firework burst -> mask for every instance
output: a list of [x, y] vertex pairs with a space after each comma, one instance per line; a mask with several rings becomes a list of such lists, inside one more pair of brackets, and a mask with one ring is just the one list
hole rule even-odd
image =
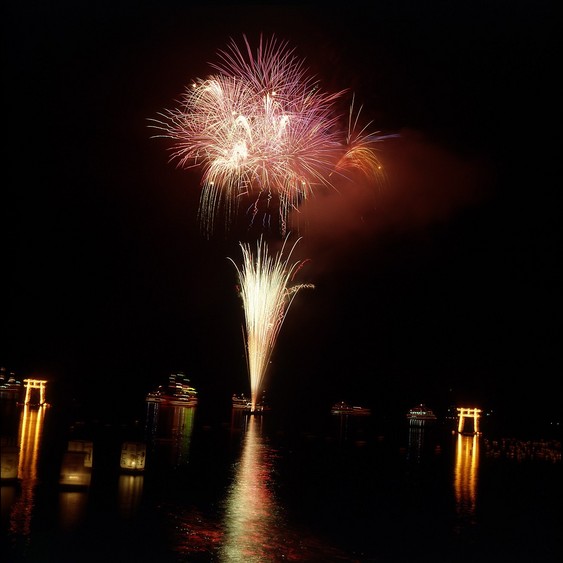
[[335, 108], [345, 92], [327, 93], [322, 91], [317, 80], [307, 73], [304, 63], [286, 43], [273, 38], [266, 40], [261, 37], [255, 53], [244, 35], [244, 45], [241, 49], [233, 40], [226, 49], [218, 52], [219, 61], [211, 65], [215, 73], [205, 79], [196, 79], [185, 91], [176, 109], [166, 110], [151, 120], [151, 126], [162, 132], [154, 136], [172, 139], [171, 159], [184, 168], [200, 167], [202, 173], [199, 218], [205, 232], [211, 235], [220, 209], [224, 208], [227, 228], [242, 199], [248, 199], [254, 220], [262, 201], [270, 207], [277, 206], [280, 230], [285, 236], [288, 226], [288, 214], [320, 186], [333, 186], [334, 178], [351, 169], [376, 170], [379, 165], [374, 149], [375, 135], [366, 134], [364, 129], [357, 135], [340, 127], [341, 117]]
[[299, 289], [315, 287], [310, 284], [288, 285], [304, 262], [298, 261], [290, 264], [291, 255], [300, 239], [295, 242], [284, 259], [285, 248], [288, 240], [287, 235], [280, 251], [273, 256], [269, 254], [267, 245], [261, 236], [257, 243], [256, 253], [253, 253], [249, 244], [240, 243], [243, 257], [243, 263], [241, 268], [230, 258], [237, 271], [245, 318], [244, 329], [251, 394], [252, 412], [256, 409], [258, 398], [261, 392], [269, 361], [286, 315]]

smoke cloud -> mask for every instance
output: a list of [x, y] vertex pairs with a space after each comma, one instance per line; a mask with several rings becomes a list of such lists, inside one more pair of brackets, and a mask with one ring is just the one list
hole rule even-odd
[[367, 185], [365, 180], [344, 182], [335, 189], [316, 193], [292, 217], [294, 224], [298, 224], [308, 253], [317, 269], [330, 270], [342, 260], [369, 245], [374, 247], [389, 235], [411, 237], [423, 232], [429, 225], [452, 222], [463, 208], [480, 203], [491, 193], [492, 175], [490, 168], [483, 159], [457, 154], [453, 151], [429, 141], [423, 134], [412, 130], [403, 130], [398, 135], [381, 140], [379, 157], [385, 174], [377, 185]]

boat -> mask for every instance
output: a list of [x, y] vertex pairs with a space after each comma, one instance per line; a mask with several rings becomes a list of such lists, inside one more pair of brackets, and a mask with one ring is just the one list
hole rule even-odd
[[254, 411], [252, 408], [252, 403], [251, 399], [243, 394], [238, 395], [233, 393], [232, 400], [232, 408], [235, 410], [241, 410], [246, 413], [253, 414], [261, 414], [265, 412], [270, 410], [270, 406], [268, 404], [266, 400], [266, 395], [264, 391], [260, 400], [256, 405]]
[[423, 403], [421, 403], [416, 406], [410, 409], [407, 414], [407, 419], [413, 424], [420, 424], [428, 422], [435, 421], [437, 418], [434, 412]]
[[344, 415], [365, 416], [371, 415], [371, 409], [366, 407], [358, 406], [354, 406], [347, 403], [343, 401], [336, 403], [332, 406], [331, 411], [332, 414], [340, 415]]
[[157, 389], [148, 392], [145, 399], [147, 403], [154, 403], [163, 405], [178, 406], [184, 406], [189, 407], [197, 405], [198, 401], [197, 392], [183, 372], [170, 374], [166, 385], [159, 385]]
[[232, 408], [239, 410], [251, 410], [251, 400], [243, 394], [238, 395], [233, 393], [232, 400]]
[[22, 381], [18, 380], [13, 372], [10, 372], [8, 376], [6, 374], [6, 370], [3, 366], [0, 370], [0, 398], [20, 400], [23, 393], [24, 387]]

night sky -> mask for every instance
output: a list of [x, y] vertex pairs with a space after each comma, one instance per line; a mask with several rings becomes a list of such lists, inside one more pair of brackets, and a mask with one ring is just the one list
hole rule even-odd
[[[374, 7], [248, 6], [181, 7], [184, 2], [10, 2], [3, 9], [4, 151], [5, 239], [3, 321], [0, 363], [21, 377], [49, 377], [63, 393], [81, 395], [101, 386], [115, 390], [115, 397], [139, 400], [154, 383], [172, 371], [184, 370], [204, 397], [248, 390], [242, 330], [243, 311], [235, 290], [236, 272], [227, 257], [240, 261], [239, 241], [256, 239], [243, 212], [228, 231], [219, 228], [210, 239], [203, 236], [197, 219], [200, 171], [181, 169], [169, 161], [169, 143], [152, 137], [149, 120], [173, 105], [191, 79], [209, 76], [217, 51], [246, 34], [255, 46], [260, 33], [288, 41], [326, 91], [350, 90], [372, 130], [380, 132], [379, 154], [387, 180], [371, 187], [359, 181], [338, 192], [321, 191], [299, 211], [300, 240], [295, 257], [308, 260], [298, 277], [316, 288], [298, 293], [282, 328], [267, 379], [271, 396], [340, 400], [401, 408], [422, 401], [438, 407], [454, 400], [505, 408], [514, 402], [539, 413], [546, 405], [559, 406], [555, 398], [560, 374], [557, 268], [560, 214], [554, 198], [559, 187], [560, 56], [555, 2], [452, 2], [374, 3]], [[274, 249], [281, 241], [279, 233], [265, 232]]]

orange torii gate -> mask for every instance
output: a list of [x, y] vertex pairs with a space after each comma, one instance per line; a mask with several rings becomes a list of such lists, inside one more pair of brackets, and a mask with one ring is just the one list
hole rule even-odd
[[31, 403], [31, 395], [32, 389], [39, 389], [39, 400], [37, 404], [40, 406], [46, 404], [46, 393], [45, 395], [47, 380], [31, 379], [24, 379], [24, 385], [26, 390], [24, 402], [24, 406]]
[[466, 419], [471, 418], [473, 419], [473, 434], [479, 434], [479, 425], [478, 423], [481, 411], [482, 410], [478, 408], [474, 408], [458, 407], [457, 409], [459, 418], [458, 425], [458, 433], [464, 433]]

